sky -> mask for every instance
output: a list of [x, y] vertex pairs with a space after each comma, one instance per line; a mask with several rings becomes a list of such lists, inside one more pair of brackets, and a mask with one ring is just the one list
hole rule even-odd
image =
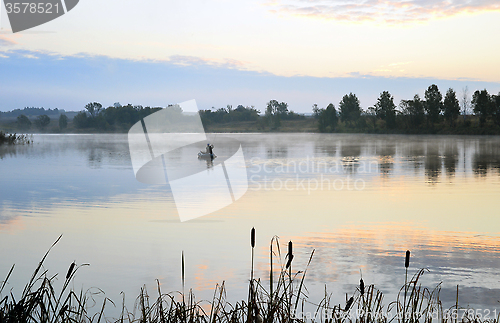
[[37, 27], [13, 35], [2, 3], [0, 17], [0, 112], [30, 106], [79, 111], [90, 101], [97, 101], [108, 107], [115, 102], [159, 106], [195, 99], [200, 109], [224, 107], [228, 104], [253, 106], [263, 111], [268, 100], [286, 101], [295, 112], [310, 112], [313, 104], [325, 107], [329, 102], [337, 105], [344, 95], [352, 91], [358, 96], [364, 109], [374, 105], [379, 94], [386, 90], [393, 94], [397, 105], [401, 99], [409, 99], [418, 93], [422, 98], [428, 85], [437, 84], [443, 95], [450, 86], [460, 94], [466, 85], [470, 94], [477, 89], [486, 89], [491, 93], [500, 93], [500, 43], [494, 39], [495, 32], [500, 29], [500, 1], [450, 0], [445, 1], [417, 0], [400, 1], [390, 0], [268, 0], [248, 1], [210, 0], [176, 1], [81, 0], [76, 7], [59, 18]]

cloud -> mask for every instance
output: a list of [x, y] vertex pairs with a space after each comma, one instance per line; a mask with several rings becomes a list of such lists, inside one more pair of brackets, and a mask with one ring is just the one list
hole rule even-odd
[[440, 0], [436, 1], [430, 0], [409, 0], [405, 1], [395, 0], [353, 0], [349, 1], [343, 0], [295, 0], [287, 1], [281, 0], [272, 4], [267, 4], [272, 8], [270, 12], [287, 15], [353, 22], [378, 22], [392, 24], [426, 21], [435, 18], [441, 18], [453, 16], [463, 13], [475, 13], [487, 11], [500, 11], [500, 5], [499, 1], [489, 0], [484, 1], [480, 0]]
[[[417, 93], [422, 96], [426, 88], [432, 84], [438, 85], [442, 92], [450, 86], [458, 91], [467, 85], [471, 91], [487, 88], [490, 93], [499, 93], [500, 83], [485, 82], [470, 80], [449, 80], [425, 78], [397, 77], [386, 77], [379, 75], [353, 71], [344, 77], [279, 76], [269, 73], [244, 70], [236, 68], [245, 62], [226, 60], [217, 61], [193, 56], [172, 56], [169, 61], [137, 60], [119, 59], [105, 56], [82, 54], [71, 56], [64, 56], [40, 51], [10, 50], [7, 58], [0, 59], [0, 98], [0, 112], [31, 106], [79, 111], [90, 101], [96, 101], [108, 106], [116, 102], [156, 106], [196, 99], [200, 109], [209, 109], [213, 107], [224, 107], [228, 104], [254, 106], [261, 111], [265, 111], [266, 104], [271, 98], [289, 103], [289, 108], [296, 112], [311, 112], [311, 106], [315, 103], [324, 108], [330, 103], [337, 104], [344, 94], [352, 92], [357, 95], [364, 109], [373, 105], [382, 91], [388, 91], [395, 97], [395, 101], [412, 98]], [[381, 67], [389, 70], [406, 66], [412, 62], [396, 61]], [[28, 58], [35, 55], [38, 59]]]
[[225, 59], [219, 60], [199, 57], [195, 56], [191, 56], [175, 55], [169, 57], [169, 62], [175, 65], [182, 66], [194, 66], [201, 65], [217, 67], [221, 68], [236, 69], [244, 69], [249, 63], [233, 59]]
[[16, 45], [17, 43], [14, 41], [10, 39], [5, 36], [0, 35], [0, 47], [4, 47]]
[[27, 54], [23, 56], [26, 58], [31, 59], [38, 59], [38, 57], [32, 54]]

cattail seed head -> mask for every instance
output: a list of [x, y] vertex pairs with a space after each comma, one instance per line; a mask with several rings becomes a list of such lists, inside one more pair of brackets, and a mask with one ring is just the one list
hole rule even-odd
[[66, 278], [67, 279], [69, 279], [70, 278], [74, 268], [76, 265], [76, 264], [74, 261], [70, 266], [67, 273]]
[[293, 246], [292, 241], [289, 241], [288, 246], [288, 254], [289, 256], [293, 254]]
[[255, 230], [254, 226], [251, 230], [251, 247], [254, 248], [255, 246]]
[[185, 281], [185, 264], [184, 257], [184, 253], [182, 250], [181, 257], [181, 275], [182, 285], [184, 289]]
[[364, 295], [364, 291], [365, 287], [363, 279], [361, 277], [360, 282], [360, 291], [361, 295]]
[[345, 307], [344, 311], [348, 311], [350, 308], [354, 300], [352, 296], [347, 302]]
[[409, 267], [410, 257], [410, 251], [408, 250], [406, 251], [405, 264], [405, 268], [408, 268]]

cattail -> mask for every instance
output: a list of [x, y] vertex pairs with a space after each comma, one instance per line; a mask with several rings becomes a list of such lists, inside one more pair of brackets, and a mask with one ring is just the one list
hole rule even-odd
[[69, 279], [70, 278], [72, 273], [73, 273], [73, 270], [76, 265], [76, 264], [74, 261], [70, 266], [66, 276], [66, 279]]
[[361, 277], [360, 282], [360, 291], [361, 295], [364, 295], [364, 291], [365, 287], [363, 279]]
[[345, 307], [344, 311], [348, 311], [350, 308], [354, 300], [352, 296], [347, 302]]
[[251, 247], [254, 248], [255, 246], [255, 230], [254, 226], [251, 230]]
[[408, 250], [406, 251], [405, 264], [405, 268], [408, 268], [409, 267], [410, 257], [410, 251]]
[[290, 266], [292, 262], [294, 255], [293, 257], [293, 253], [292, 255], [288, 255], [288, 259], [286, 264], [286, 268], [287, 270]]
[[287, 261], [286, 268], [287, 270], [290, 266], [292, 262], [294, 256], [293, 255], [293, 246], [292, 241], [289, 241], [288, 246], [288, 252], [287, 256], [288, 260]]

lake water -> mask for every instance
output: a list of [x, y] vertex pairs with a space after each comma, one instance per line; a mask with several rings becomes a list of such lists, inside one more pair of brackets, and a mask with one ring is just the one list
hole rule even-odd
[[[311, 251], [316, 250], [306, 278], [310, 302], [318, 301], [324, 296], [325, 284], [334, 304], [344, 304], [346, 292], [351, 296], [359, 282], [361, 270], [365, 284], [373, 284], [385, 294], [385, 305], [393, 300], [404, 282], [404, 256], [407, 249], [411, 250], [410, 274], [427, 267], [422, 283], [431, 288], [442, 282], [441, 298], [446, 308], [453, 305], [459, 284], [461, 306], [493, 310], [500, 307], [500, 137], [371, 135], [355, 134], [208, 134], [209, 139], [215, 143], [216, 161], [228, 159], [235, 149], [223, 145], [228, 136], [238, 140], [243, 150], [249, 187], [244, 195], [228, 206], [205, 216], [184, 222], [180, 222], [170, 185], [145, 185], [135, 179], [126, 135], [34, 135], [34, 145], [0, 147], [0, 282], [15, 263], [15, 269], [6, 288], [19, 295], [42, 256], [59, 235], [64, 235], [48, 256], [44, 267], [52, 274], [60, 273], [60, 282], [72, 261], [91, 264], [79, 270], [73, 285], [76, 290], [98, 287], [106, 292], [106, 296], [119, 303], [124, 292], [130, 307], [143, 284], [153, 291], [158, 278], [164, 291], [181, 290], [181, 251], [186, 255], [186, 288], [192, 288], [199, 299], [211, 299], [215, 284], [225, 281], [229, 301], [242, 300], [246, 297], [251, 264], [250, 229], [256, 227], [256, 276], [268, 281], [270, 240], [276, 235], [280, 237], [283, 254], [289, 239], [294, 242], [294, 270], [304, 270]], [[212, 163], [197, 159], [191, 148], [166, 158], [169, 167], [190, 167], [209, 172], [217, 168]], [[200, 201], [196, 189], [190, 197], [194, 205]]]

